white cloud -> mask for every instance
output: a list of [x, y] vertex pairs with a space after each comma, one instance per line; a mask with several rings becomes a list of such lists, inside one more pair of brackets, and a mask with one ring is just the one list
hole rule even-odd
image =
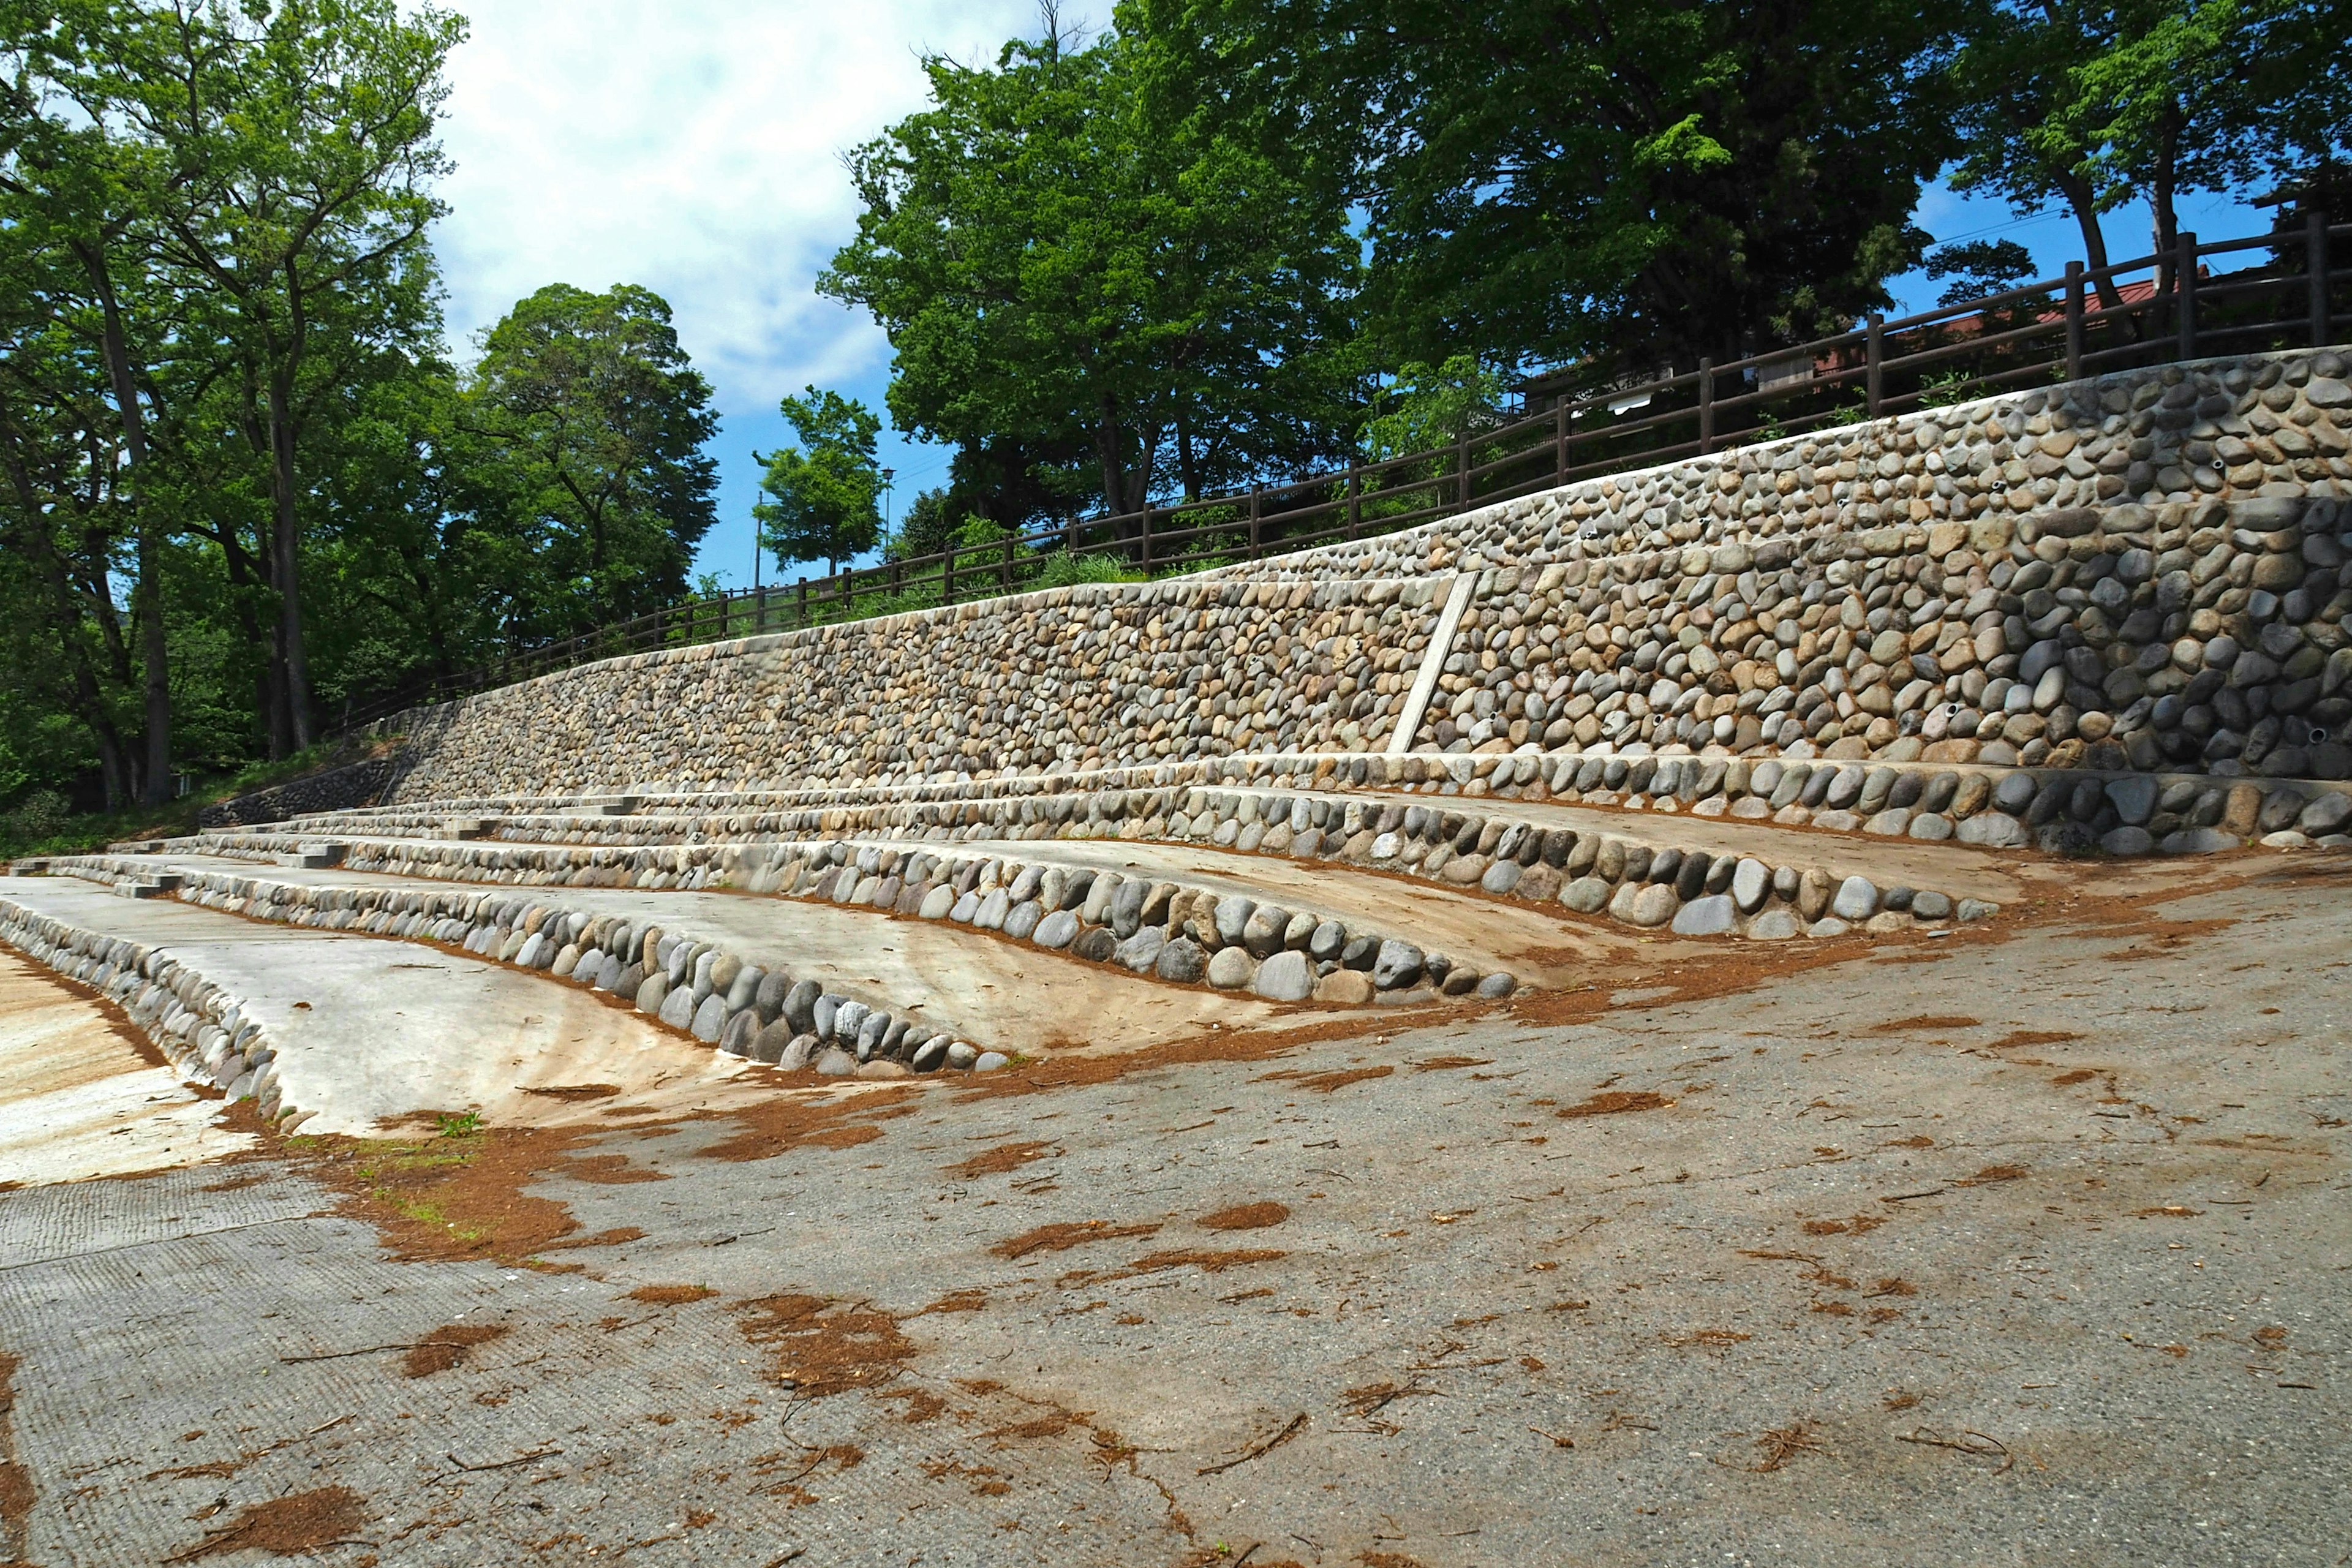
[[[879, 406], [888, 346], [868, 318], [814, 294], [815, 274], [855, 230], [857, 209], [840, 154], [925, 103], [924, 51], [989, 61], [1005, 38], [1035, 29], [1034, 0], [867, 0], [850, 5], [755, 0], [459, 0], [472, 34], [451, 58], [445, 145], [457, 165], [441, 189], [452, 210], [435, 234], [448, 288], [450, 337], [459, 349], [524, 295], [552, 280], [599, 290], [619, 281], [646, 285], [670, 300], [683, 343], [713, 384], [727, 429], [719, 443], [723, 523], [705, 548], [705, 563], [748, 576], [748, 510], [758, 474], [750, 452], [784, 440], [774, 401], [808, 382], [842, 387]], [[940, 454], [893, 449], [906, 477], [944, 469]]]

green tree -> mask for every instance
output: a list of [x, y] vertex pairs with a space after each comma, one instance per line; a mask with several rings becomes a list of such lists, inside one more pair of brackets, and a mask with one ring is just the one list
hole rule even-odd
[[[1356, 250], [1337, 194], [1307, 180], [1265, 121], [1221, 93], [1207, 50], [1113, 32], [1078, 48], [1051, 31], [1042, 39], [1008, 43], [992, 69], [928, 58], [932, 104], [857, 151], [851, 163], [863, 209], [856, 239], [836, 255], [819, 289], [872, 311], [897, 350], [888, 405], [899, 428], [959, 446], [958, 488], [988, 482], [1036, 498], [1097, 496], [1113, 512], [1131, 512], [1168, 488], [1193, 497], [1341, 451], [1357, 386], [1347, 357]], [[971, 505], [1003, 525], [1026, 521], [1023, 507]]]
[[487, 530], [518, 558], [535, 562], [536, 584], [518, 594], [510, 607], [509, 633], [519, 644], [569, 635], [656, 608], [684, 595], [696, 546], [715, 522], [716, 466], [704, 448], [719, 427], [708, 384], [678, 342], [667, 300], [641, 286], [619, 285], [602, 294], [552, 283], [524, 300], [483, 335], [460, 415], [467, 446], [457, 459], [471, 468]]
[[1137, 0], [1157, 28], [1202, 37], [1312, 155], [1312, 168], [1362, 205], [1371, 254], [1364, 311], [1379, 361], [1437, 363], [1465, 351], [1509, 373], [1538, 364], [1589, 364], [1595, 379], [1743, 355], [1843, 327], [1886, 300], [1884, 280], [1915, 264], [1926, 239], [1909, 221], [1921, 187], [1948, 156], [1937, 63], [1958, 12], [1896, 0], [1759, 0], [1663, 6], [1644, 0]]
[[785, 447], [766, 458], [761, 489], [765, 499], [752, 508], [761, 547], [772, 552], [780, 566], [823, 560], [835, 573], [842, 563], [874, 548], [879, 540], [881, 480], [876, 447], [881, 421], [860, 402], [810, 384], [803, 395], [782, 397], [780, 408], [803, 445]]
[[1927, 257], [1925, 270], [1929, 280], [1952, 279], [1939, 296], [1939, 303], [1948, 306], [2011, 289], [2037, 276], [2031, 254], [2017, 241], [2002, 239], [1961, 242], [1941, 247]]
[[[2342, 44], [2352, 29], [2352, 5], [2333, 0], [1996, 0], [1979, 17], [1950, 68], [1963, 152], [1951, 178], [1956, 188], [1998, 194], [2022, 216], [2061, 200], [2075, 217], [2092, 268], [2109, 264], [2100, 217], [2137, 196], [2150, 204], [2153, 248], [2168, 257], [2178, 239], [2178, 198], [2190, 191], [2236, 188], [2264, 175], [2291, 179], [2341, 163], [2352, 119], [2352, 69]], [[2101, 279], [2102, 304], [2119, 308], [2120, 293]]]
[[280, 0], [275, 5], [231, 5], [223, 0], [59, 0], [50, 6], [47, 59], [61, 89], [95, 119], [118, 126], [144, 148], [152, 209], [131, 226], [151, 264], [171, 274], [187, 316], [208, 339], [230, 345], [248, 396], [240, 424], [270, 478], [266, 565], [275, 598], [273, 747], [308, 747], [316, 734], [301, 602], [305, 438], [349, 349], [430, 333], [438, 323], [426, 289], [425, 227], [443, 209], [428, 184], [446, 165], [434, 137], [446, 54], [465, 35], [462, 20], [426, 5], [404, 10], [393, 0]]

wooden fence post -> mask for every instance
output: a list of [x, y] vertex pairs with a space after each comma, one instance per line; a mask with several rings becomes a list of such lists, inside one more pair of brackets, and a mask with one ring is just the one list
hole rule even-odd
[[2179, 359], [2186, 361], [2196, 358], [2197, 312], [2197, 244], [2195, 233], [2184, 231], [2179, 235], [2176, 263], [2177, 316]]
[[1351, 466], [1347, 477], [1348, 517], [1348, 536], [1350, 541], [1360, 538], [1361, 523], [1361, 468]]
[[2327, 219], [2323, 210], [2314, 210], [2306, 214], [2305, 259], [2307, 278], [2308, 310], [2312, 344], [2315, 348], [2328, 343], [2332, 331]]
[[2084, 278], [2083, 262], [2071, 260], [2066, 264], [2064, 305], [2066, 379], [2070, 382], [2081, 380], [2084, 330]]
[[1465, 512], [1470, 509], [1470, 474], [1469, 444], [1466, 428], [1457, 442], [1456, 454], [1457, 499], [1456, 510]]
[[1249, 547], [1252, 561], [1262, 558], [1262, 490], [1254, 488], [1249, 494]]
[[1701, 356], [1698, 374], [1699, 452], [1704, 456], [1713, 450], [1715, 427], [1714, 394], [1714, 375], [1711, 356]]
[[951, 536], [947, 542], [942, 562], [942, 604], [954, 604], [954, 575], [956, 547], [954, 540]]
[[1003, 593], [1011, 594], [1013, 586], [1013, 563], [1018, 535], [1009, 531], [1004, 538], [1001, 562], [1000, 579]]
[[1866, 374], [1865, 383], [1867, 416], [1873, 419], [1879, 418], [1883, 396], [1883, 316], [1874, 312], [1868, 317], [1866, 333]]
[[1564, 394], [1555, 406], [1555, 430], [1554, 435], [1556, 483], [1563, 485], [1567, 482], [1570, 419], [1568, 401]]
[[1151, 510], [1147, 500], [1141, 510], [1140, 540], [1140, 570], [1146, 577], [1150, 576], [1151, 569]]

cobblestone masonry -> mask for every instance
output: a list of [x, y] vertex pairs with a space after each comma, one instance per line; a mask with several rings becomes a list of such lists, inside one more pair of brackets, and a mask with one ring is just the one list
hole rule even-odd
[[2335, 779], [2352, 773], [2346, 562], [2352, 399], [2341, 351], [2170, 366], [2016, 395], [1577, 485], [1409, 531], [1177, 582], [1066, 589], [779, 637], [607, 661], [390, 721], [412, 736], [413, 761], [392, 797], [402, 802], [623, 789], [876, 784], [1071, 772], [1109, 763], [1388, 748], [1454, 574], [1478, 574], [1413, 746], [1442, 751], [1569, 748], [2034, 765]]

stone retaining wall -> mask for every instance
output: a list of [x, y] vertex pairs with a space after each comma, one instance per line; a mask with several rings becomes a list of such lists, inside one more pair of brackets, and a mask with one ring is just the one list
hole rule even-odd
[[415, 762], [394, 787], [394, 799], [799, 780], [839, 782], [1070, 769], [1244, 750], [1351, 750], [1380, 746], [1392, 731], [1433, 621], [1429, 582], [1213, 583], [1195, 579], [1140, 585], [1086, 585], [782, 635], [609, 660], [385, 721], [408, 734]]
[[385, 754], [204, 806], [198, 814], [199, 827], [209, 829], [268, 824], [299, 816], [373, 805], [382, 799], [396, 771], [396, 757]]
[[1401, 533], [1162, 584], [1079, 587], [591, 666], [389, 721], [415, 738], [417, 761], [394, 791], [400, 802], [600, 790], [899, 784], [1271, 752], [1380, 751], [1392, 735], [1453, 573], [1480, 574], [1414, 745], [1455, 752], [1542, 747], [1956, 762], [2326, 778], [2352, 775], [2352, 582], [2347, 582], [2352, 408], [2340, 350], [2180, 364], [2021, 393], [1575, 485]]

